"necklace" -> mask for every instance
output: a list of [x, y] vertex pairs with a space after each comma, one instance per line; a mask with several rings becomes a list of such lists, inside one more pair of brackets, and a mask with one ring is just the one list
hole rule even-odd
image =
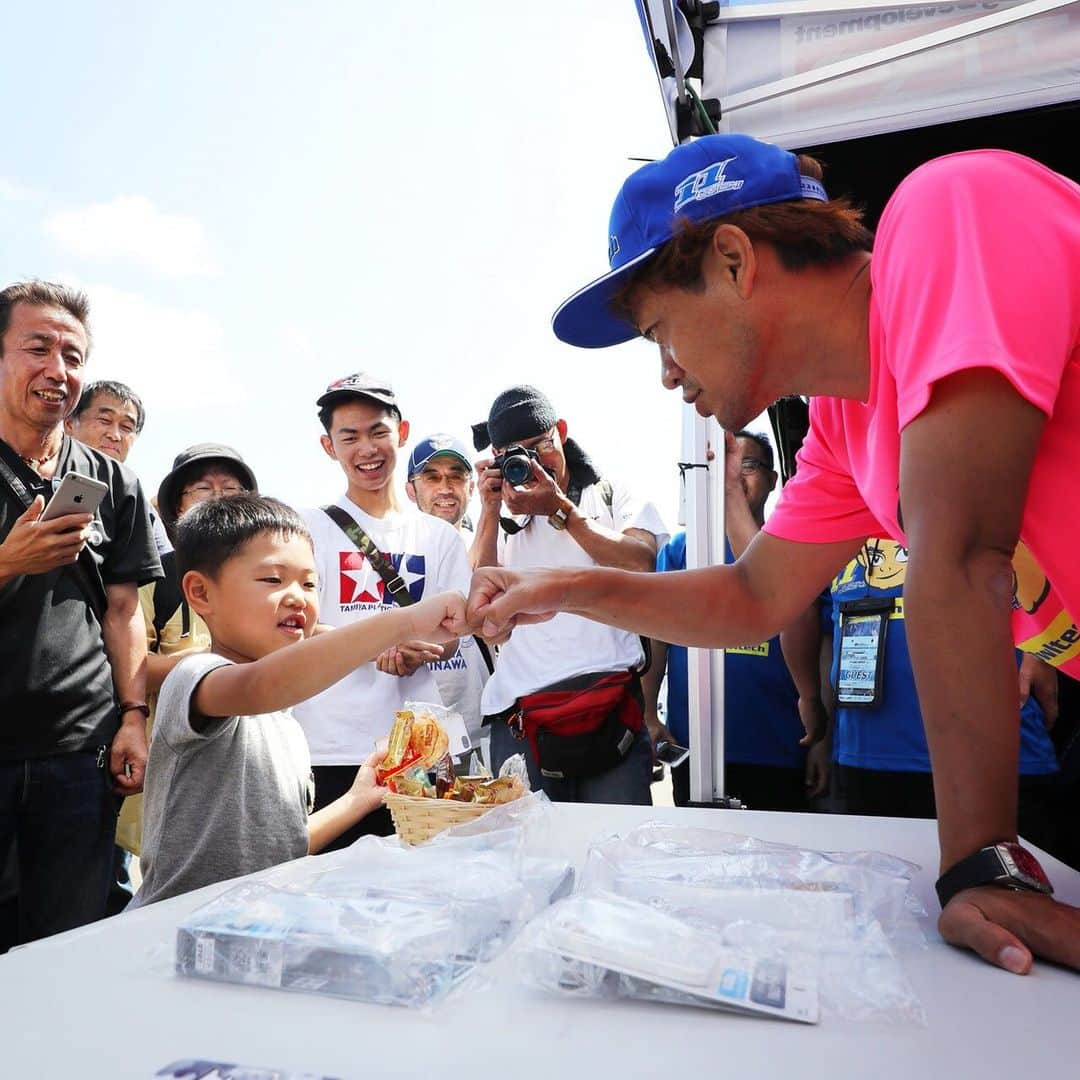
[[43, 466], [59, 454], [60, 447], [58, 447], [42, 457], [31, 457], [20, 454], [21, 460], [31, 468]]

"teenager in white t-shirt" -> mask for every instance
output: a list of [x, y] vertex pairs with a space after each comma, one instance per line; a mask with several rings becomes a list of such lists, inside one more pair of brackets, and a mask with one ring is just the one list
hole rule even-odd
[[[398, 453], [407, 441], [409, 429], [388, 381], [360, 372], [332, 383], [316, 403], [323, 426], [322, 447], [346, 475], [347, 491], [336, 503], [389, 559], [415, 602], [437, 592], [468, 589], [471, 572], [463, 542], [455, 529], [439, 519], [396, 507], [393, 485]], [[457, 655], [457, 642], [445, 646], [416, 640], [393, 648], [293, 710], [308, 738], [316, 782], [316, 809], [347, 790], [348, 777], [373, 749], [375, 741], [389, 732], [395, 713], [408, 701], [442, 702], [430, 664]], [[321, 622], [333, 626], [347, 625], [393, 607], [396, 602], [370, 560], [323, 509], [317, 508], [302, 513], [314, 540], [319, 577]], [[394, 827], [386, 810], [370, 815], [335, 841], [334, 848], [346, 846], [365, 833], [391, 834]]]
[[[475, 478], [468, 448], [452, 435], [439, 433], [428, 436], [417, 443], [409, 457], [407, 474], [406, 493], [422, 513], [440, 518], [456, 529], [464, 544], [472, 539], [467, 513], [475, 488]], [[486, 732], [482, 729], [481, 694], [492, 670], [493, 652], [471, 635], [460, 639], [457, 655], [430, 663], [445, 706], [461, 713], [473, 745], [482, 749], [482, 757], [487, 763]]]
[[[474, 565], [512, 568], [612, 566], [644, 572], [654, 570], [657, 548], [669, 538], [656, 507], [635, 498], [623, 485], [603, 479], [581, 449], [567, 437], [568, 427], [543, 393], [531, 386], [516, 386], [498, 396], [485, 424], [473, 428], [477, 448], [490, 443], [497, 458], [513, 444], [535, 452], [530, 481], [514, 486], [506, 482], [491, 458], [477, 462], [482, 509], [472, 553]], [[482, 708], [491, 730], [491, 756], [494, 769], [512, 753], [526, 753], [532, 783], [557, 801], [650, 804], [652, 749], [643, 723], [623, 760], [604, 772], [572, 779], [544, 775], [528, 742], [516, 737], [507, 721], [521, 697], [579, 677], [638, 669], [644, 657], [638, 636], [562, 612], [547, 622], [518, 626], [510, 640], [500, 648], [498, 664], [482, 695]], [[503, 505], [515, 517], [510, 520], [499, 517]]]

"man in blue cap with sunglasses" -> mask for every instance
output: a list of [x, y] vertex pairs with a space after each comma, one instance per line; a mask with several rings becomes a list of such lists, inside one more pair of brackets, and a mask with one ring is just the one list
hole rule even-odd
[[804, 608], [871, 535], [891, 538], [909, 551], [905, 605], [908, 639], [933, 766], [941, 845], [940, 928], [945, 938], [1017, 974], [1030, 970], [1033, 952], [1080, 969], [1080, 910], [1057, 902], [1039, 862], [1016, 841], [1018, 722], [1014, 643], [1069, 672], [1080, 672], [1080, 570], [1074, 553], [1080, 510], [1061, 493], [1075, 490], [1080, 456], [1080, 187], [1028, 158], [996, 150], [956, 154], [924, 164], [897, 187], [873, 237], [850, 202], [826, 196], [819, 163], [740, 134], [698, 138], [630, 175], [616, 199], [608, 232], [610, 271], [563, 303], [554, 317], [555, 334], [571, 344], [597, 348], [643, 336], [659, 346], [663, 385], [735, 431], [784, 394], [811, 396], [811, 426], [793, 478], [768, 522], [740, 559], [729, 566], [651, 577], [595, 567], [516, 574], [494, 567], [474, 576], [469, 617], [488, 638], [506, 637], [515, 626], [566, 611], [671, 642], [711, 648], [767, 638]]

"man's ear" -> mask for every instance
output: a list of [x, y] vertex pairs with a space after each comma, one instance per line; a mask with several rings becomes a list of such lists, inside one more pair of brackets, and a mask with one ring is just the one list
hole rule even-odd
[[64, 420], [64, 429], [66, 434], [71, 437], [76, 437], [75, 430], [75, 423], [73, 417], [69, 417]]
[[192, 570], [185, 573], [181, 583], [182, 590], [192, 610], [201, 616], [212, 614], [212, 580], [201, 572]]
[[744, 231], [733, 225], [721, 224], [716, 228], [705, 259], [705, 272], [707, 281], [711, 272], [729, 285], [733, 286], [742, 299], [750, 299], [757, 276], [757, 261], [753, 243]]
[[775, 489], [778, 481], [778, 473], [774, 470], [769, 470], [768, 490], [771, 494]]
[[401, 420], [399, 423], [399, 439], [398, 446], [399, 448], [404, 447], [408, 440], [410, 429], [410, 423], [406, 420]]
[[334, 449], [332, 441], [327, 433], [320, 436], [320, 443], [326, 454], [333, 460], [337, 460], [336, 453]]
[[559, 434], [560, 442], [565, 443], [567, 436], [568, 427], [566, 421], [562, 419], [559, 419], [556, 424], [556, 429]]
[[415, 486], [412, 481], [406, 481], [405, 488], [407, 494], [409, 498], [413, 503], [417, 503], [417, 498]]

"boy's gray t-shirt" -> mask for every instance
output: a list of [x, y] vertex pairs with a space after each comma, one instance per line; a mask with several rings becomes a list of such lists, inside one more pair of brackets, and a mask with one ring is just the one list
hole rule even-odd
[[262, 869], [308, 854], [308, 816], [314, 799], [309, 749], [302, 729], [288, 710], [257, 716], [237, 716], [210, 720], [201, 733], [190, 726], [191, 700], [199, 683], [209, 672], [232, 663], [226, 657], [199, 652], [181, 661], [165, 679], [159, 695], [145, 778], [142, 856], [143, 882], [129, 909]]

